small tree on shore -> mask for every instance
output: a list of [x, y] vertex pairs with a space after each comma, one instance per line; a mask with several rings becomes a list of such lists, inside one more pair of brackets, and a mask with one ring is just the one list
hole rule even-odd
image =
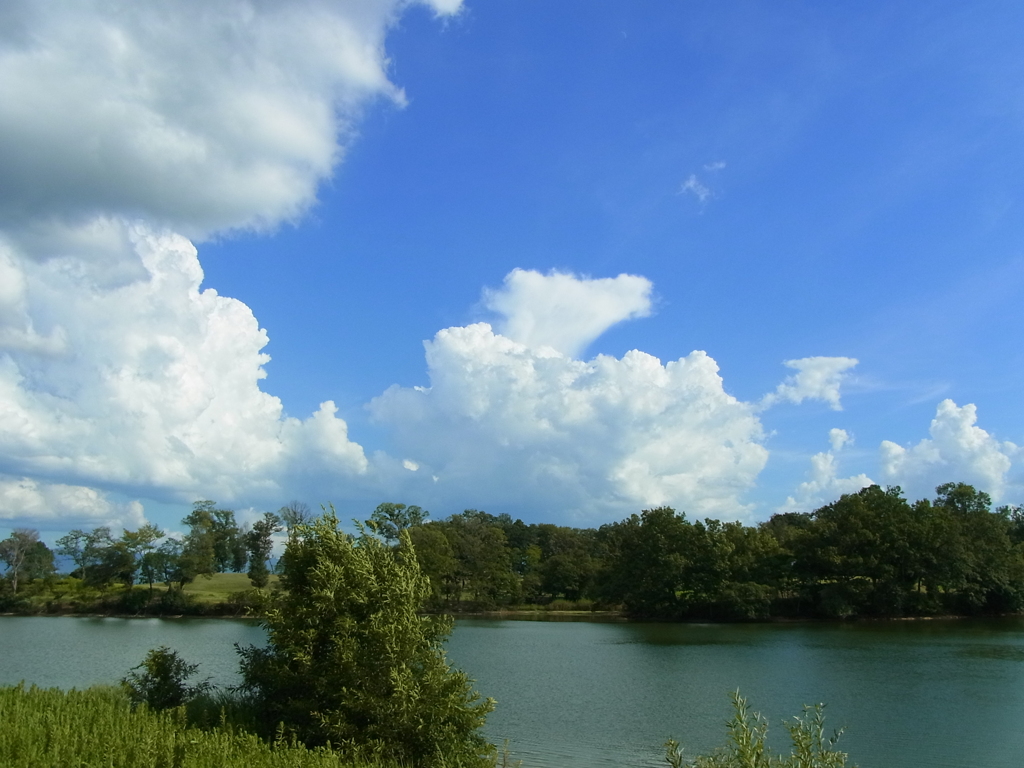
[[441, 646], [452, 628], [451, 617], [423, 616], [418, 613], [431, 588], [421, 573], [407, 532], [402, 533], [395, 548], [364, 532], [354, 537], [340, 531], [333, 510], [316, 521], [293, 528], [283, 559], [283, 593], [267, 613], [268, 646], [241, 648], [243, 689], [255, 698], [256, 710], [265, 714], [268, 731], [280, 725], [310, 746], [329, 743], [351, 758], [378, 756], [418, 768], [488, 766], [493, 749], [478, 733], [494, 701], [480, 699], [465, 674], [450, 667]]
[[263, 518], [254, 523], [251, 531], [245, 534], [245, 541], [249, 566], [248, 575], [251, 583], [257, 588], [265, 588], [269, 583], [270, 571], [267, 566], [267, 562], [272, 553], [273, 545], [272, 535], [282, 530], [281, 520], [277, 515], [268, 512], [264, 514]]

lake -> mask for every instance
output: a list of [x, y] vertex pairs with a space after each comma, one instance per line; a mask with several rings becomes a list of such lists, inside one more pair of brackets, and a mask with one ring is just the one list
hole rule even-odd
[[[527, 768], [663, 766], [661, 744], [670, 736], [682, 742], [690, 755], [722, 743], [731, 710], [727, 694], [737, 688], [770, 720], [777, 745], [784, 744], [782, 720], [800, 712], [802, 704], [826, 702], [827, 725], [846, 728], [841, 744], [861, 768], [1020, 768], [1024, 760], [1024, 619], [734, 625], [460, 619], [447, 648], [451, 660], [477, 680], [477, 689], [499, 701], [486, 726], [491, 740], [511, 739], [511, 749]], [[263, 631], [252, 622], [229, 620], [0, 617], [0, 683], [30, 682], [43, 686], [77, 687], [114, 682], [156, 645], [169, 645], [221, 685], [237, 681], [233, 643], [263, 643]]]

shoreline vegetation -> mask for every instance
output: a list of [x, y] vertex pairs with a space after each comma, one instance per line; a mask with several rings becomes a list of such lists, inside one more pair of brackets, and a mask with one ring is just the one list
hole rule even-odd
[[[7, 768], [35, 768], [46, 765], [72, 765], [82, 768], [405, 768], [410, 766], [382, 757], [358, 758], [343, 755], [327, 746], [308, 747], [297, 740], [278, 737], [269, 740], [228, 721], [224, 698], [211, 697], [161, 711], [144, 704], [133, 706], [127, 691], [113, 686], [98, 686], [83, 690], [44, 689], [20, 685], [0, 687], [0, 717], [7, 725], [0, 732], [0, 763]], [[737, 692], [732, 694], [734, 715], [727, 725], [727, 743], [710, 754], [687, 758], [675, 739], [665, 742], [665, 763], [671, 768], [845, 768], [848, 756], [835, 748], [842, 731], [826, 736], [822, 705], [804, 708], [803, 714], [785, 723], [793, 745], [790, 755], [773, 754], [766, 744], [768, 722], [758, 713], [751, 713], [746, 700]], [[521, 761], [515, 759], [506, 743], [502, 749], [495, 749], [483, 764], [488, 768], [522, 768]]]
[[[782, 513], [754, 526], [708, 519], [695, 521], [668, 507], [654, 508], [593, 530], [525, 522], [472, 509], [434, 521], [420, 507], [381, 503], [360, 529], [394, 547], [406, 532], [430, 589], [421, 609], [432, 614], [523, 617], [580, 615], [648, 620], [727, 622], [993, 616], [1024, 613], [1024, 507], [993, 507], [988, 495], [960, 482], [938, 486], [935, 498], [909, 502], [898, 487], [870, 486], [809, 513]], [[70, 575], [56, 575], [53, 554], [31, 530], [20, 529], [0, 543], [0, 558], [8, 565], [0, 584], [0, 613], [23, 615], [190, 616], [260, 617], [280, 586], [270, 562], [272, 535], [284, 529], [291, 531], [311, 519], [308, 508], [296, 502], [246, 528], [236, 525], [233, 511], [218, 509], [213, 501], [199, 501], [183, 522], [191, 530], [182, 540], [167, 539], [151, 525], [115, 538], [107, 528], [72, 532], [60, 539], [57, 551], [77, 565]]]

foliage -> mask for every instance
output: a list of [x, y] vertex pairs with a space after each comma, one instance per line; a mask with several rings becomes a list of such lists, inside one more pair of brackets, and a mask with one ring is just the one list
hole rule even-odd
[[424, 524], [429, 513], [417, 506], [408, 506], [398, 503], [381, 503], [371, 515], [370, 519], [365, 522], [367, 528], [391, 543], [397, 542], [402, 531]]
[[348, 756], [381, 756], [415, 766], [482, 766], [493, 749], [477, 732], [494, 702], [479, 699], [466, 675], [449, 667], [441, 645], [453, 626], [449, 617], [421, 616], [418, 612], [429, 593], [429, 584], [420, 571], [408, 533], [403, 531], [395, 548], [362, 531], [356, 538], [340, 531], [333, 510], [311, 524], [294, 527], [283, 557], [282, 592], [267, 613], [268, 646], [241, 648], [243, 688], [265, 716], [268, 730], [280, 723], [285, 730], [309, 745], [331, 744]]
[[39, 539], [38, 530], [24, 528], [18, 528], [13, 530], [9, 537], [0, 542], [0, 558], [7, 567], [6, 576], [11, 585], [13, 595], [18, 593], [19, 579], [33, 579], [49, 577], [54, 571], [54, 562], [53, 553]]
[[183, 709], [154, 712], [145, 707], [132, 708], [124, 692], [113, 688], [65, 691], [18, 687], [0, 688], [0, 762], [6, 768], [38, 768], [42, 766], [74, 766], [78, 768], [268, 768], [365, 768], [343, 760], [331, 751], [278, 742], [269, 744], [252, 734], [225, 725], [204, 730], [187, 727]]
[[249, 564], [248, 576], [253, 586], [257, 588], [265, 588], [269, 582], [270, 572], [267, 566], [267, 561], [271, 555], [273, 546], [272, 535], [283, 528], [281, 520], [277, 515], [268, 512], [252, 526], [252, 530], [247, 533], [244, 538]]
[[693, 761], [686, 761], [677, 741], [669, 740], [666, 744], [666, 762], [673, 768], [842, 768], [846, 765], [847, 755], [834, 749], [842, 731], [837, 731], [829, 738], [825, 738], [823, 705], [805, 706], [803, 717], [795, 717], [792, 722], [786, 724], [793, 745], [790, 755], [774, 755], [766, 744], [768, 723], [759, 713], [750, 714], [747, 702], [737, 691], [732, 694], [734, 715], [727, 725], [729, 732], [729, 744], [709, 755], [696, 757]]
[[211, 689], [211, 684], [206, 680], [190, 685], [188, 681], [198, 669], [198, 665], [185, 662], [174, 650], [162, 646], [149, 651], [143, 662], [138, 665], [121, 681], [133, 705], [146, 704], [150, 709], [160, 710], [183, 706], [193, 699]]
[[[779, 514], [758, 525], [691, 519], [669, 507], [649, 509], [596, 530], [527, 523], [473, 509], [431, 522], [419, 507], [392, 503], [378, 505], [366, 527], [392, 545], [407, 531], [431, 590], [423, 607], [434, 612], [487, 610], [573, 604], [619, 609], [636, 618], [752, 621], [773, 617], [845, 618], [1016, 613], [1024, 610], [1024, 509], [1008, 505], [992, 511], [989, 495], [961, 482], [938, 486], [934, 500], [907, 501], [899, 487], [870, 486], [809, 512]], [[191, 529], [184, 541], [168, 539], [154, 549], [156, 530], [146, 527], [114, 539], [107, 528], [73, 531], [59, 540], [60, 551], [73, 557], [83, 586], [70, 596], [82, 608], [97, 599], [113, 611], [114, 597], [127, 612], [186, 612], [182, 600], [154, 593], [159, 581], [181, 592], [202, 573], [208, 578], [229, 564], [232, 547], [247, 545], [251, 585], [269, 584], [268, 558], [276, 516], [266, 515], [245, 535], [236, 528], [233, 512], [217, 509], [213, 501], [200, 501], [185, 522]], [[38, 544], [41, 569], [9, 572], [0, 585], [0, 603], [5, 610], [42, 611], [40, 599], [23, 600], [21, 582], [46, 577], [45, 545]], [[294, 501], [279, 512], [290, 532], [301, 528], [309, 518], [308, 506]], [[149, 585], [149, 599], [117, 593], [117, 586], [131, 586], [137, 578]], [[99, 597], [87, 597], [84, 587], [99, 590]], [[239, 601], [220, 610], [245, 610]]]

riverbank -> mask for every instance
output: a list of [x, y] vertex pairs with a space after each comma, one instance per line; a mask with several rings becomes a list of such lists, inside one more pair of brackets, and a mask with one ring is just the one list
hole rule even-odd
[[[43, 616], [133, 618], [138, 617], [261, 618], [268, 601], [279, 587], [278, 577], [273, 575], [267, 589], [254, 589], [244, 573], [220, 573], [202, 577], [181, 587], [169, 588], [165, 585], [110, 586], [101, 590], [69, 577], [31, 583], [17, 596], [7, 595], [0, 603], [0, 616]], [[801, 622], [918, 621], [1019, 616], [1024, 614], [1006, 612], [968, 615], [947, 613], [904, 616], [867, 615], [823, 616], [794, 613], [742, 618], [728, 615], [675, 618], [631, 615], [615, 606], [606, 606], [587, 599], [575, 601], [558, 599], [545, 603], [492, 607], [478, 601], [467, 600], [432, 612], [445, 613], [456, 617], [556, 621], [639, 621], [675, 623], [761, 623], [768, 624]]]

